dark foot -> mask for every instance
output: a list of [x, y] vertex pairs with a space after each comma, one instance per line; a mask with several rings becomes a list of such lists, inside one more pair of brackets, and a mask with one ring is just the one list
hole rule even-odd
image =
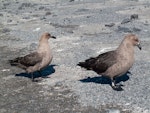
[[129, 71], [127, 71], [127, 74], [131, 75], [133, 74]]
[[34, 76], [32, 72], [31, 77], [32, 82], [34, 82]]
[[121, 87], [122, 86], [126, 86], [120, 83], [116, 84], [119, 85]]
[[33, 79], [32, 78], [32, 82], [39, 82], [43, 80], [43, 78], [41, 77]]
[[44, 76], [41, 78], [52, 78], [49, 76]]
[[114, 79], [113, 81], [112, 79], [111, 86], [112, 88], [117, 91], [122, 91], [124, 90], [120, 87], [124, 85], [120, 84], [116, 84]]
[[123, 87], [122, 89], [121, 85], [113, 85], [115, 86], [111, 86], [114, 90], [119, 91], [123, 91]]

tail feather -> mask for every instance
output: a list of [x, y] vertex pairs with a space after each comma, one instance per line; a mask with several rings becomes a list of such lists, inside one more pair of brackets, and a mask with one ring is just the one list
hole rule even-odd
[[19, 57], [12, 60], [9, 60], [10, 65], [13, 66], [17, 66], [19, 64], [21, 57]]
[[12, 60], [7, 61], [9, 62], [11, 66], [17, 66], [18, 67], [26, 70], [27, 68], [28, 67], [24, 65], [20, 63], [20, 62], [23, 57], [19, 57]]
[[95, 64], [95, 58], [92, 58], [85, 60], [85, 62], [79, 62], [79, 64], [76, 64], [79, 66], [84, 68], [88, 70], [91, 70], [93, 67], [94, 62]]

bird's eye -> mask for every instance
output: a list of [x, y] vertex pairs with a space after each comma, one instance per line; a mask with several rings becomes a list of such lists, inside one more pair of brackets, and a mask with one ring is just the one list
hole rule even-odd
[[138, 39], [136, 37], [135, 41], [138, 42]]
[[47, 34], [47, 36], [50, 36], [50, 34]]

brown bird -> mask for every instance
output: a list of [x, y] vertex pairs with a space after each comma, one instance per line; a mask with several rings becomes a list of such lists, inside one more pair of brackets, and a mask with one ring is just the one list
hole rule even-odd
[[79, 64], [78, 65], [88, 70], [92, 70], [96, 72], [98, 74], [107, 77], [111, 79], [111, 85], [114, 90], [124, 90], [121, 87], [121, 85], [116, 85], [115, 81], [116, 77], [120, 76], [126, 73], [132, 66], [134, 62], [134, 46], [138, 46], [138, 47], [141, 51], [141, 46], [139, 40], [137, 36], [133, 34], [129, 34], [125, 36], [125, 37], [117, 49], [112, 51], [109, 51], [105, 53], [103, 53], [98, 56], [94, 58], [90, 58], [86, 60], [84, 61], [86, 62], [79, 62]]
[[39, 41], [39, 45], [37, 51], [29, 54], [25, 56], [21, 57], [18, 57], [12, 60], [9, 60], [9, 62], [12, 66], [16, 66], [21, 68], [25, 70], [26, 70], [27, 73], [31, 73], [32, 75], [32, 81], [34, 81], [34, 77], [33, 72], [37, 71], [42, 75], [40, 71], [44, 68], [48, 66], [51, 62], [53, 57], [52, 56], [51, 50], [49, 45], [48, 40], [49, 38], [53, 38], [56, 39], [56, 37], [52, 36], [50, 36], [52, 35], [48, 33], [44, 33], [41, 37]]

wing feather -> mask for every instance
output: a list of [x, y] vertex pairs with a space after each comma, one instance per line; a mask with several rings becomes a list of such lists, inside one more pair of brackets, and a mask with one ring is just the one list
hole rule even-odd
[[38, 63], [42, 61], [42, 55], [36, 52], [34, 52], [32, 53], [27, 55], [23, 57], [22, 56], [19, 62], [23, 65], [28, 66], [33, 66]]
[[114, 65], [117, 61], [117, 55], [116, 51], [108, 51], [110, 52], [103, 53], [96, 57], [93, 57], [88, 59], [83, 62], [79, 62], [79, 63], [78, 65], [82, 67], [83, 67], [88, 70], [92, 70], [99, 74], [100, 74], [106, 71], [110, 66]]
[[101, 54], [97, 57], [96, 58], [95, 64], [93, 66], [93, 70], [98, 73], [102, 73], [106, 71], [106, 70], [117, 62], [117, 56], [116, 51], [111, 51]]

